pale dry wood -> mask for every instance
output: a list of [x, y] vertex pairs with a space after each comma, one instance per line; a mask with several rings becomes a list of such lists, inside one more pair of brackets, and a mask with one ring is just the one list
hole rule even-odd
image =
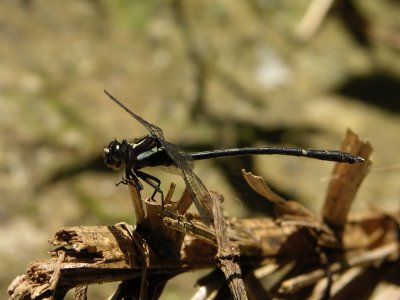
[[139, 191], [134, 187], [132, 183], [128, 181], [128, 187], [130, 195], [131, 200], [133, 205], [137, 223], [141, 223], [143, 222], [145, 218], [145, 214], [143, 206], [143, 202]]
[[313, 0], [309, 6], [305, 14], [297, 26], [295, 31], [298, 38], [303, 41], [309, 41], [314, 35], [323, 22], [336, 0]]
[[373, 149], [369, 142], [360, 140], [356, 134], [349, 129], [342, 144], [341, 151], [348, 152], [357, 155], [365, 159], [364, 163], [352, 164], [336, 164], [333, 171], [324, 204], [322, 210], [322, 217], [325, 222], [339, 233], [343, 230], [346, 222], [348, 213], [353, 202], [356, 194], [363, 180], [368, 173], [371, 163], [370, 156], [373, 150]]
[[292, 221], [295, 225], [295, 222], [301, 222], [303, 226], [311, 227], [320, 230], [325, 230], [330, 231], [321, 221], [317, 216], [308, 209], [299, 203], [294, 201], [290, 201], [283, 198], [279, 195], [272, 191], [264, 180], [261, 176], [256, 176], [249, 172], [242, 170], [242, 173], [248, 185], [255, 191], [268, 200], [275, 204], [274, 209], [275, 216], [278, 218], [277, 222], [284, 222], [287, 224]]
[[[142, 263], [131, 234], [126, 228], [134, 229], [126, 224], [118, 224], [114, 226], [73, 227], [60, 230], [50, 241], [59, 249], [63, 249], [66, 256], [60, 267], [61, 276], [58, 283], [58, 288], [114, 281], [120, 281], [142, 276]], [[250, 265], [262, 263], [265, 258], [274, 258], [280, 260], [300, 258], [303, 263], [305, 258], [314, 256], [314, 249], [295, 241], [288, 242], [290, 237], [298, 231], [294, 226], [276, 224], [271, 218], [254, 219], [230, 220], [236, 226], [229, 226], [228, 234], [238, 245], [243, 259]], [[343, 248], [344, 253], [342, 257], [346, 257], [346, 263], [337, 267], [334, 262], [331, 267], [333, 272], [338, 272], [356, 265], [369, 265], [380, 262], [393, 260], [398, 252], [397, 231], [397, 224], [392, 218], [376, 213], [371, 213], [363, 218], [357, 217], [351, 223], [351, 227], [344, 231], [345, 240], [353, 241]], [[174, 275], [191, 270], [215, 267], [215, 261], [216, 247], [203, 242], [187, 233], [183, 241], [178, 259], [166, 258], [150, 249], [147, 271], [149, 276], [153, 275], [168, 274]], [[19, 299], [18, 296], [27, 293], [38, 298], [44, 290], [45, 283], [49, 281], [57, 267], [59, 259], [57, 250], [53, 250], [51, 259], [34, 263], [30, 265], [26, 276], [17, 277], [15, 282], [10, 286], [9, 291], [12, 295], [9, 299]], [[324, 276], [323, 269], [316, 275], [305, 275], [306, 279], [297, 279], [296, 283], [286, 283], [286, 291], [301, 287], [313, 277], [314, 282]], [[381, 228], [379, 241], [383, 241], [385, 246], [378, 248], [374, 251], [369, 249], [376, 244], [376, 236], [369, 245], [366, 241], [372, 227]]]
[[184, 192], [181, 197], [177, 204], [177, 211], [179, 215], [184, 215], [187, 211], [193, 202], [190, 196], [190, 194], [187, 188], [185, 188]]
[[318, 244], [328, 246], [332, 246], [338, 244], [336, 236], [330, 228], [320, 220], [320, 218], [298, 202], [285, 200], [280, 196], [273, 192], [265, 182], [261, 176], [255, 176], [249, 172], [242, 171], [243, 175], [246, 181], [249, 185], [255, 191], [270, 201], [274, 203], [274, 213], [276, 217], [275, 221], [279, 224], [286, 225], [291, 225], [295, 227], [299, 227], [308, 228], [316, 236], [318, 236]]
[[[165, 207], [169, 213], [162, 212], [159, 205], [153, 201], [141, 199], [140, 194], [130, 190], [138, 222], [136, 226], [120, 223], [113, 226], [73, 227], [59, 230], [49, 242], [55, 247], [50, 259], [33, 263], [29, 267], [26, 275], [18, 276], [11, 284], [8, 291], [12, 299], [61, 299], [69, 289], [102, 282], [121, 281], [120, 286], [111, 299], [116, 300], [125, 298], [158, 299], [166, 282], [180, 273], [207, 268], [216, 268], [216, 256], [225, 276], [236, 276], [240, 280], [232, 281], [230, 287], [237, 299], [245, 299], [244, 283], [251, 298], [266, 298], [265, 288], [258, 281], [261, 277], [274, 275], [290, 267], [284, 274], [292, 273], [291, 278], [282, 277], [269, 280], [269, 291], [293, 296], [310, 286], [315, 286], [314, 296], [325, 294], [324, 283], [327, 267], [337, 280], [332, 291], [335, 295], [349, 286], [358, 278], [357, 268], [364, 270], [371, 266], [379, 267], [384, 263], [395, 263], [399, 257], [398, 236], [400, 214], [374, 211], [348, 217], [346, 207], [353, 199], [362, 177], [358, 172], [364, 173], [369, 162], [363, 168], [359, 167], [352, 176], [357, 179], [338, 180], [334, 190], [345, 198], [340, 213], [346, 222], [336, 228], [298, 203], [287, 201], [272, 191], [262, 178], [243, 171], [246, 180], [253, 189], [275, 205], [276, 218], [230, 219], [223, 218], [220, 200], [216, 194], [214, 214], [215, 228], [204, 225], [197, 216], [189, 213], [182, 215], [189, 208], [191, 201], [186, 191], [177, 202], [172, 201], [174, 184], [165, 197]], [[205, 299], [213, 299], [222, 293], [226, 279], [215, 271], [204, 281], [196, 295]], [[321, 257], [326, 257], [327, 266], [321, 267]], [[75, 297], [86, 297], [86, 292], [77, 293]], [[357, 152], [365, 154], [365, 148], [367, 143]], [[245, 273], [241, 273], [240, 268], [244, 268]], [[337, 239], [339, 232], [342, 239]]]
[[[399, 247], [397, 241], [372, 250], [363, 252], [357, 251], [349, 251], [346, 255], [346, 260], [345, 260], [331, 264], [330, 269], [333, 274], [354, 268], [365, 267], [384, 262], [397, 260], [399, 253]], [[325, 270], [321, 269], [317, 269], [310, 272], [299, 275], [283, 282], [280, 288], [282, 293], [292, 293], [307, 286], [314, 284], [325, 277]]]

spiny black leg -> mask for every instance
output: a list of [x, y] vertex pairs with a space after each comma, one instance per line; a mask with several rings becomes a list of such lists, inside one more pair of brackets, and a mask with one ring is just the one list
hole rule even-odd
[[155, 189], [151, 197], [151, 200], [155, 201], [155, 199], [154, 198], [157, 192], [160, 193], [161, 197], [161, 207], [162, 211], [165, 211], [164, 206], [164, 199], [162, 190], [160, 188], [161, 181], [157, 178], [151, 175], [141, 171], [137, 170], [136, 173], [137, 176], [148, 184]]
[[125, 185], [129, 182], [123, 177], [122, 177], [121, 181], [115, 184], [117, 185], [115, 186], [119, 186], [121, 184]]
[[135, 187], [140, 191], [141, 190], [143, 190], [143, 186], [142, 184], [132, 171], [130, 171], [126, 173], [127, 178], [127, 182], [128, 181], [132, 182]]
[[140, 192], [140, 190], [143, 190], [143, 186], [138, 179], [134, 174], [132, 171], [128, 171], [130, 172], [126, 172], [126, 178], [122, 177], [122, 180], [115, 185], [118, 186], [121, 184], [127, 185], [129, 181], [131, 183], [135, 186], [136, 190], [137, 188]]
[[177, 218], [177, 215], [174, 213], [165, 209], [163, 192], [160, 188], [161, 182], [159, 179], [151, 175], [141, 171], [137, 170], [136, 169], [135, 173], [137, 176], [152, 187], [154, 188], [154, 191], [151, 197], [152, 201], [156, 201], [154, 198], [157, 192], [160, 193], [161, 197], [161, 209], [163, 213], [174, 218]]
[[151, 197], [152, 200], [155, 201], [154, 196], [155, 196], [157, 192], [161, 194], [163, 194], [162, 190], [160, 188], [161, 182], [158, 178], [146, 173], [142, 171], [138, 171], [138, 169], [136, 172], [137, 176], [143, 180], [155, 189]]

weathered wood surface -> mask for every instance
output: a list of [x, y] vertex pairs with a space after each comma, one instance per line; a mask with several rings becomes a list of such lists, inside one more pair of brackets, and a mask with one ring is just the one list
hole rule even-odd
[[[175, 185], [172, 185], [166, 197], [166, 207], [172, 214], [162, 213], [159, 205], [151, 201], [143, 201], [139, 193], [130, 186], [130, 192], [138, 222], [135, 226], [123, 223], [112, 226], [81, 226], [60, 229], [49, 241], [53, 246], [49, 259], [35, 262], [30, 265], [25, 275], [18, 276], [9, 287], [10, 299], [62, 299], [68, 290], [76, 288], [75, 299], [86, 299], [87, 285], [113, 281], [122, 282], [112, 299], [158, 299], [168, 279], [184, 272], [208, 268], [216, 270], [198, 281], [201, 288], [196, 296], [200, 299], [217, 297], [229, 298], [229, 293], [222, 297], [225, 288], [236, 299], [260, 299], [276, 295], [286, 298], [317, 298], [335, 296], [339, 299], [347, 299], [360, 284], [360, 280], [372, 287], [388, 280], [399, 278], [399, 226], [400, 214], [375, 211], [348, 215], [349, 208], [359, 187], [371, 164], [369, 157], [372, 150], [369, 144], [361, 141], [349, 131], [342, 149], [362, 156], [366, 159], [365, 166], [339, 164], [334, 170], [321, 217], [313, 213], [299, 203], [285, 200], [270, 189], [262, 178], [243, 171], [244, 177], [250, 186], [267, 200], [274, 203], [276, 216], [272, 218], [224, 219], [220, 202], [221, 195], [211, 193], [215, 203], [213, 214], [214, 226], [206, 226], [196, 216], [186, 212], [192, 202], [186, 190], [178, 202], [171, 201]], [[366, 300], [374, 290], [370, 289], [363, 291]], [[269, 278], [267, 288], [262, 283], [263, 278]], [[399, 296], [398, 288], [392, 295]]]
[[[33, 299], [41, 299], [40, 295], [53, 288], [50, 283], [54, 276], [58, 276], [57, 288], [62, 290], [90, 284], [131, 279], [142, 275], [142, 262], [131, 233], [132, 227], [126, 224], [117, 224], [113, 226], [74, 227], [59, 230], [49, 242], [58, 248], [50, 252], [50, 259], [32, 263], [28, 268], [27, 274], [17, 278], [13, 285], [15, 289], [10, 288], [13, 297], [29, 292]], [[293, 260], [301, 260], [304, 264], [308, 259], [311, 264], [316, 258], [313, 242], [304, 238], [306, 234], [300, 226], [288, 224], [278, 224], [271, 218], [231, 220], [228, 234], [231, 240], [236, 242], [240, 250], [242, 266], [250, 266], [265, 265], [269, 262], [281, 263]], [[356, 266], [364, 266], [396, 259], [398, 252], [398, 225], [392, 217], [378, 213], [371, 213], [352, 217], [348, 221], [343, 236], [343, 247], [336, 255], [341, 258], [334, 265], [332, 271], [337, 272]], [[186, 234], [177, 257], [169, 256], [168, 250], [163, 253], [157, 253], [157, 249], [151, 249], [148, 260], [147, 275], [158, 275], [162, 274], [175, 275], [188, 271], [215, 267], [216, 247], [188, 234]], [[324, 276], [322, 269], [318, 274], [307, 275], [316, 280]], [[293, 283], [291, 288], [283, 287], [284, 291], [294, 289], [298, 283]], [[346, 257], [346, 261], [339, 262]]]

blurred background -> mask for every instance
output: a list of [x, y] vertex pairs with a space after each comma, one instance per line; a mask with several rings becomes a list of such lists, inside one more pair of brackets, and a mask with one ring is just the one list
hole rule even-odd
[[[166, 139], [189, 151], [231, 147], [276, 145], [326, 149], [338, 149], [348, 127], [373, 144], [374, 150], [371, 173], [361, 187], [353, 210], [361, 211], [375, 207], [386, 210], [399, 210], [400, 129], [400, 44], [399, 1], [337, 1], [331, 6], [329, 1], [284, 1], [261, 0], [239, 1], [168, 1], [86, 0], [62, 1], [4, 0], [0, 12], [0, 262], [0, 285], [3, 299], [11, 279], [24, 273], [29, 262], [47, 258], [48, 238], [61, 227], [83, 225], [109, 225], [122, 221], [134, 223], [133, 211], [126, 186], [115, 187], [122, 174], [107, 169], [102, 162], [102, 150], [112, 139], [133, 139], [147, 134], [143, 127], [106, 97], [102, 90], [107, 89], [140, 116], [162, 128]], [[225, 197], [224, 208], [228, 217], [269, 216], [268, 204], [247, 188], [241, 176], [242, 167], [261, 176], [278, 192], [290, 199], [298, 200], [317, 212], [322, 205], [333, 163], [300, 158], [266, 156], [205, 161], [196, 164], [196, 172], [208, 188], [222, 193]], [[193, 291], [196, 275], [176, 278], [168, 287], [164, 299], [188, 298]], [[106, 298], [114, 286], [102, 285], [90, 290], [92, 297]], [[180, 178], [154, 170], [166, 189], [173, 180], [182, 185]]]

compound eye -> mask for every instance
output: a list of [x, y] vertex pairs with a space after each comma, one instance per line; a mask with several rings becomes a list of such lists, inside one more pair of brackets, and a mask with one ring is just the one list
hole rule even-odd
[[121, 158], [121, 147], [119, 143], [115, 142], [114, 142], [109, 145], [110, 153], [110, 155], [116, 160], [120, 160]]

